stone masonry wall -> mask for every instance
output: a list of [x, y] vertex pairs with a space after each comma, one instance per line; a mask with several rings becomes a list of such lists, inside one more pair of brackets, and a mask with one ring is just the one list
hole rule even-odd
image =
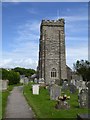
[[[56, 21], [52, 21], [46, 20], [48, 21], [43, 20], [41, 24], [41, 29], [40, 40], [39, 53], [40, 51], [39, 58], [39, 78], [44, 78], [44, 79], [47, 84], [51, 82], [50, 81], [54, 80], [58, 80], [60, 84], [60, 80], [63, 79], [67, 79], [66, 63], [65, 50], [65, 43], [64, 26], [64, 19], [60, 19]], [[57, 75], [54, 79], [54, 77], [51, 77], [51, 71], [54, 67], [55, 68], [57, 73]]]

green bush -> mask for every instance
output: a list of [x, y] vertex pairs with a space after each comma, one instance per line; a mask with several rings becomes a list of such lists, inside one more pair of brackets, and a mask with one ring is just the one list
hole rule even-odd
[[10, 71], [9, 72], [8, 76], [9, 84], [9, 85], [18, 84], [20, 81], [20, 76], [18, 72]]
[[9, 71], [5, 69], [2, 69], [2, 80], [9, 80], [9, 85], [18, 84], [20, 81], [20, 76], [19, 72], [16, 72], [12, 70], [9, 70]]

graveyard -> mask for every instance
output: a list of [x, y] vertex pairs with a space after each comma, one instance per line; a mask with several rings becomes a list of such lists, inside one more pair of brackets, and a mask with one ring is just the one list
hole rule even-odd
[[28, 103], [32, 108], [35, 113], [37, 119], [38, 118], [75, 118], [75, 119], [77, 118], [77, 114], [83, 114], [88, 113], [88, 109], [87, 108], [83, 108], [79, 106], [78, 97], [78, 90], [74, 91], [74, 93], [71, 93], [70, 90], [67, 89], [62, 91], [61, 93], [62, 97], [64, 93], [65, 94], [71, 98], [67, 100], [70, 106], [70, 108], [66, 109], [56, 109], [56, 107], [55, 107], [58, 101], [56, 100], [51, 100], [50, 97], [48, 89], [44, 88], [46, 87], [41, 86], [40, 88], [39, 95], [33, 95], [32, 92], [32, 84], [34, 83], [29, 83], [29, 84], [24, 86], [24, 90], [23, 92], [26, 99]]
[[[77, 119], [77, 115], [86, 114], [88, 114], [89, 110], [88, 109], [88, 90], [90, 82], [87, 82], [87, 85], [86, 82], [82, 80], [78, 80], [72, 79], [71, 81], [65, 80], [63, 80], [61, 84], [59, 84], [58, 86], [57, 81], [52, 81], [48, 84], [45, 84], [44, 79], [39, 79], [39, 80], [36, 78], [31, 78], [28, 82], [26, 78], [23, 83], [16, 84], [10, 85], [6, 84], [2, 85], [3, 92], [2, 93], [2, 113], [0, 111], [0, 118], [2, 114], [3, 118], [5, 115], [5, 111], [7, 104], [8, 97], [11, 93], [11, 92], [15, 86], [22, 86], [23, 90], [23, 94], [26, 99], [27, 103], [29, 104], [35, 114], [35, 118], [70, 118]], [[3, 83], [5, 82], [4, 80]], [[37, 90], [38, 88], [38, 92]]]

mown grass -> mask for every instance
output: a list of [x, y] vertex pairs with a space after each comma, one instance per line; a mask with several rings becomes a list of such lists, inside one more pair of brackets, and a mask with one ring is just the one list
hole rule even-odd
[[32, 108], [35, 113], [37, 118], [76, 118], [77, 116], [77, 114], [86, 113], [88, 113], [88, 110], [87, 109], [83, 109], [79, 108], [78, 103], [78, 99], [77, 92], [74, 94], [70, 94], [70, 92], [68, 91], [66, 91], [67, 95], [69, 95], [71, 97], [69, 102], [71, 107], [70, 108], [69, 110], [59, 110], [55, 109], [56, 101], [54, 101], [50, 100], [50, 99], [49, 95], [48, 90], [44, 89], [45, 88], [40, 88], [40, 94], [38, 95], [33, 95], [32, 93], [31, 86], [31, 82], [30, 84], [25, 86], [24, 89], [24, 95], [26, 98], [28, 102], [28, 103]]

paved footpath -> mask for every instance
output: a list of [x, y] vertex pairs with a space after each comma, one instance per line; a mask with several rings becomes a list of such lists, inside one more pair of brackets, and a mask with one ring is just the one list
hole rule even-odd
[[21, 86], [17, 86], [19, 87], [14, 87], [14, 89], [12, 90], [10, 95], [9, 95], [6, 109], [5, 118], [34, 118], [35, 115], [34, 114], [32, 110], [27, 103], [27, 102], [24, 97], [23, 94], [22, 90], [23, 92], [23, 87]]

